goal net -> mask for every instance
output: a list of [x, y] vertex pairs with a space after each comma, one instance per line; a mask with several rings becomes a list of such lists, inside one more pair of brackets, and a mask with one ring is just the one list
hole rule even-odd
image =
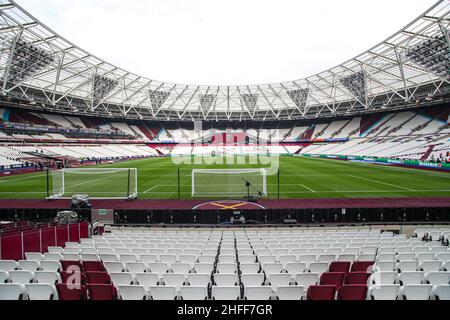
[[59, 198], [70, 198], [74, 195], [79, 194], [85, 194], [94, 199], [131, 199], [137, 197], [137, 168], [74, 168], [72, 169], [64, 169], [55, 171], [51, 171], [48, 181], [48, 197], [52, 199]]
[[[192, 172], [192, 197], [205, 198], [210, 198], [221, 197], [225, 198], [230, 197], [237, 197], [241, 198], [247, 196], [248, 191], [250, 192], [250, 196], [258, 196], [260, 192], [262, 196], [267, 196], [267, 176], [266, 169], [262, 168], [260, 169], [194, 169]], [[248, 189], [246, 183], [248, 181], [251, 185]]]

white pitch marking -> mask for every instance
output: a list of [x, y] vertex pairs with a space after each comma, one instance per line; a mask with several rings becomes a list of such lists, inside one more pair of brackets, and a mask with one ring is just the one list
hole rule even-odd
[[156, 185], [146, 190], [144, 193], [145, 194], [158, 187], [160, 186]]
[[314, 193], [318, 193], [316, 191], [302, 184], [299, 185], [306, 189]]
[[352, 175], [348, 175], [346, 176], [352, 177], [358, 179], [364, 180], [372, 182], [389, 186], [410, 191], [415, 191], [415, 190], [408, 188], [392, 184], [386, 183], [371, 179], [365, 178], [360, 177]]

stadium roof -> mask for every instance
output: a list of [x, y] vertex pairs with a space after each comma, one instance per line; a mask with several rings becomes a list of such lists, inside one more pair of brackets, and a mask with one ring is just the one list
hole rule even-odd
[[279, 83], [235, 86], [217, 86], [174, 84], [134, 74], [113, 65], [87, 52], [65, 39], [36, 19], [12, 0], [0, 0], [0, 75], [1, 97], [4, 102], [31, 108], [61, 112], [89, 114], [122, 118], [158, 120], [205, 120], [226, 121], [249, 120], [287, 120], [350, 115], [382, 110], [391, 110], [419, 105], [423, 102], [437, 104], [450, 96], [450, 0], [441, 0], [411, 23], [384, 41], [365, 52], [333, 68], [307, 78]]

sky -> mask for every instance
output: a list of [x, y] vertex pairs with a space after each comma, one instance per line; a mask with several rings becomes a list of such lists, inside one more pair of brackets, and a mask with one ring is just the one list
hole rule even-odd
[[343, 0], [339, 1], [329, 0], [124, 0], [15, 0], [25, 9], [60, 35], [92, 54], [126, 70], [149, 78], [173, 83], [211, 85], [235, 85], [279, 82], [298, 79], [316, 74], [350, 59], [374, 46], [402, 28], [434, 4], [438, 0]]

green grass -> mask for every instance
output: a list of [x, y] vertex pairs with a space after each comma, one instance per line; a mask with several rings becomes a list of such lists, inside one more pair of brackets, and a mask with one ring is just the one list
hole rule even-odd
[[[369, 164], [320, 159], [293, 157], [280, 157], [280, 198], [350, 198], [373, 197], [445, 197], [450, 196], [450, 174], [445, 172], [436, 172], [396, 167], [380, 166]], [[131, 167], [138, 169], [138, 190], [140, 199], [174, 199], [178, 197], [177, 176], [177, 165], [169, 158], [154, 158], [125, 162], [112, 165], [105, 165], [101, 167], [126, 168]], [[43, 172], [24, 175], [0, 178], [0, 198], [7, 199], [41, 199], [46, 197], [46, 176]], [[127, 189], [124, 179], [93, 176], [86, 176], [78, 186], [69, 191], [78, 193], [82, 191], [92, 196], [95, 192], [116, 194]], [[191, 175], [192, 169], [242, 168], [259, 167], [248, 165], [239, 166], [217, 165], [193, 165], [185, 164], [179, 166], [181, 175], [181, 189], [182, 197], [186, 199], [191, 198]], [[268, 176], [268, 198], [276, 198], [278, 189], [277, 176]], [[218, 183], [211, 178], [211, 184]]]

